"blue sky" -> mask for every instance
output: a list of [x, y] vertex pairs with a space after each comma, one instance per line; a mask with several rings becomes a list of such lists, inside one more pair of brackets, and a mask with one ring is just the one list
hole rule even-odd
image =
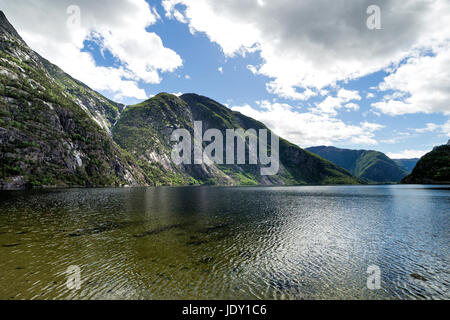
[[[160, 92], [179, 93], [196, 93], [210, 97], [233, 109], [263, 121], [278, 134], [304, 147], [322, 144], [351, 148], [380, 150], [394, 157], [419, 157], [436, 145], [446, 143], [450, 136], [450, 95], [449, 58], [449, 27], [435, 22], [450, 15], [449, 7], [439, 1], [428, 7], [420, 6], [422, 16], [409, 13], [406, 20], [400, 8], [380, 2], [382, 30], [368, 30], [365, 24], [367, 16], [365, 3], [354, 4], [346, 1], [346, 10], [327, 1], [284, 1], [282, 6], [275, 2], [266, 0], [224, 1], [219, 3], [207, 0], [192, 1], [178, 0], [149, 1], [139, 0], [105, 2], [105, 8], [85, 1], [73, 1], [56, 5], [50, 1], [40, 0], [42, 11], [37, 12], [31, 1], [26, 1], [20, 6], [0, 0], [7, 15], [31, 47], [74, 76], [113, 100], [132, 105]], [[72, 3], [79, 11], [77, 28], [67, 31], [67, 19], [78, 12], [68, 9]], [[40, 25], [26, 20], [26, 8], [39, 19]]]

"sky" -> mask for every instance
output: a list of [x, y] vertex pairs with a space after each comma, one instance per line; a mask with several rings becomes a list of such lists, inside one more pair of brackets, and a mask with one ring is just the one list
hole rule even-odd
[[195, 93], [207, 96], [234, 110], [261, 121], [280, 136], [302, 147], [329, 145], [345, 148], [379, 150], [394, 158], [420, 157], [437, 145], [445, 144], [450, 137], [450, 23], [450, 0], [406, 0], [402, 1], [374, 0], [220, 0], [24, 0], [20, 1], [0, 0], [0, 7], [30, 47], [74, 77], [111, 99], [130, 105], [147, 99], [162, 91], [175, 94]]

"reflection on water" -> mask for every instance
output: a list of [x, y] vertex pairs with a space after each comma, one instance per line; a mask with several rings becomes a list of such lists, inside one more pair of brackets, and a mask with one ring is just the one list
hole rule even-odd
[[[302, 187], [208, 187], [52, 190], [0, 193], [0, 299], [218, 299], [360, 299], [364, 298], [397, 299], [449, 298], [450, 192], [446, 187], [404, 186], [308, 186]], [[366, 285], [368, 265], [378, 265], [381, 270], [381, 290], [369, 290]], [[82, 282], [80, 290], [68, 290], [66, 269], [72, 265], [80, 266]]]

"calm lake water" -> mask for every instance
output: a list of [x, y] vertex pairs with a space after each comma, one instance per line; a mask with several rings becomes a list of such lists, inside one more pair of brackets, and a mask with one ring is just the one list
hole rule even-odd
[[[200, 187], [50, 190], [0, 193], [0, 299], [367, 299], [450, 299], [450, 273], [450, 188], [442, 186], [417, 186], [313, 186], [291, 187]], [[80, 290], [70, 290], [66, 287], [68, 266], [80, 266], [82, 284]], [[369, 290], [366, 285], [369, 265], [377, 265], [381, 271], [381, 290]], [[417, 279], [410, 274], [417, 274], [424, 278]]]

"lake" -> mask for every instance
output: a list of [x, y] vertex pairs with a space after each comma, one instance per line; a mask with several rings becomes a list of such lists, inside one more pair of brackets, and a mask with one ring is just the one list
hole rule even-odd
[[[450, 186], [388, 185], [384, 186], [212, 187], [181, 187], [36, 190], [0, 193], [0, 299], [449, 299], [450, 273]], [[370, 290], [367, 285], [369, 265], [380, 269], [381, 289]], [[79, 267], [81, 283], [79, 290], [67, 287], [69, 266]]]

